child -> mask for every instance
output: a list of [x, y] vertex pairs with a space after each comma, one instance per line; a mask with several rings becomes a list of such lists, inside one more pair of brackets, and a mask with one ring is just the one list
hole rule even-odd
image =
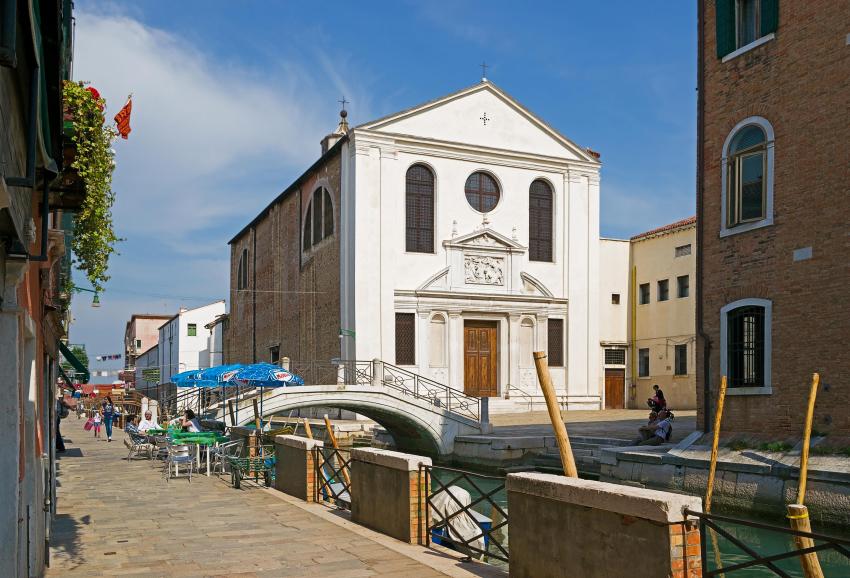
[[94, 417], [94, 437], [99, 439], [100, 435], [100, 431], [102, 418], [100, 412], [97, 410], [95, 410]]

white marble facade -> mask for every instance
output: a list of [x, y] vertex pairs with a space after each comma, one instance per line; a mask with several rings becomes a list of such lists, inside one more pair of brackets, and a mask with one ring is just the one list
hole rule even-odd
[[[497, 389], [501, 397], [512, 387], [538, 393], [531, 352], [548, 349], [548, 325], [552, 319], [563, 319], [563, 366], [550, 368], [560, 394], [571, 408], [599, 408], [602, 394], [599, 358], [599, 160], [558, 133], [490, 82], [481, 83], [430, 103], [353, 128], [342, 148], [341, 235], [341, 316], [343, 357], [351, 359], [380, 358], [392, 363], [395, 357], [395, 313], [415, 313], [415, 363], [411, 370], [459, 388], [464, 387], [464, 324], [469, 321], [496, 321], [497, 342]], [[409, 167], [424, 164], [434, 175], [434, 245], [432, 253], [406, 251], [405, 180]], [[552, 260], [535, 262], [529, 258], [529, 188], [535, 180], [543, 180], [553, 191]], [[464, 186], [470, 174], [483, 170], [497, 182], [501, 194], [495, 206], [484, 214], [467, 202]]]

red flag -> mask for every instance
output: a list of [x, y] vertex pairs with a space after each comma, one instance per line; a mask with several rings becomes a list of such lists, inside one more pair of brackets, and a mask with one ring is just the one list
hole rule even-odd
[[129, 134], [132, 130], [130, 126], [130, 119], [132, 108], [132, 101], [130, 97], [124, 107], [118, 112], [114, 118], [118, 132], [122, 138], [127, 139]]

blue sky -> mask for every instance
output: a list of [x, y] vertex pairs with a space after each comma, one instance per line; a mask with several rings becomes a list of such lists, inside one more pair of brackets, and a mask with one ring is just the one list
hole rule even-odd
[[[487, 77], [572, 140], [602, 153], [601, 232], [605, 236], [625, 237], [694, 214], [696, 18], [695, 2], [572, 1], [523, 3], [502, 1], [402, 2], [310, 2], [155, 0], [125, 3], [76, 0], [75, 79], [91, 81], [107, 99], [110, 118], [131, 91], [135, 96], [130, 140], [117, 142], [115, 226], [124, 241], [110, 264], [111, 277], [97, 310], [83, 293], [74, 300], [71, 342], [86, 343], [90, 356], [122, 352], [124, 325], [132, 312], [168, 312], [228, 296], [228, 239], [318, 157], [320, 139], [336, 126], [339, 99], [345, 95], [355, 125], [471, 85], [481, 78], [480, 62], [488, 62]], [[110, 369], [119, 364], [92, 363], [92, 369]], [[89, 286], [78, 274], [76, 284]]]

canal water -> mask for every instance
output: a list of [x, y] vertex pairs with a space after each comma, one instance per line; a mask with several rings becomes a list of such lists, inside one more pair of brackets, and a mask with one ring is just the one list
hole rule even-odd
[[[766, 556], [790, 551], [796, 548], [792, 537], [779, 533], [740, 525], [722, 524], [721, 526], [736, 538], [740, 539], [758, 554]], [[473, 502], [482, 495], [500, 488], [491, 498], [497, 504], [507, 512], [507, 496], [501, 481], [483, 477], [472, 477], [480, 492], [467, 481], [461, 480], [455, 483], [469, 492]], [[850, 559], [835, 551], [821, 551], [819, 557], [824, 574], [827, 578], [850, 577]], [[718, 545], [721, 556], [721, 563], [724, 567], [750, 560], [749, 555], [723, 537], [718, 535]], [[740, 578], [773, 577], [777, 575], [765, 567], [754, 567], [729, 573], [726, 575]], [[804, 578], [797, 557], [775, 563], [790, 576]], [[473, 507], [477, 512], [492, 519], [498, 519], [498, 514], [489, 501], [484, 500]], [[456, 473], [435, 466], [432, 471], [432, 476], [447, 484], [457, 477]], [[822, 532], [815, 526], [814, 532], [845, 538], [850, 537], [844, 533], [838, 533], [832, 528]], [[708, 545], [709, 569], [715, 569], [715, 556], [710, 539]], [[499, 540], [509, 551], [507, 526], [504, 526]], [[784, 524], [782, 519], [767, 520], [759, 519], [754, 521], [779, 525]], [[733, 512], [717, 512], [732, 517], [748, 518], [748, 516]], [[498, 566], [507, 567], [500, 561], [492, 559], [485, 561]], [[488, 550], [494, 551], [492, 544]]]

